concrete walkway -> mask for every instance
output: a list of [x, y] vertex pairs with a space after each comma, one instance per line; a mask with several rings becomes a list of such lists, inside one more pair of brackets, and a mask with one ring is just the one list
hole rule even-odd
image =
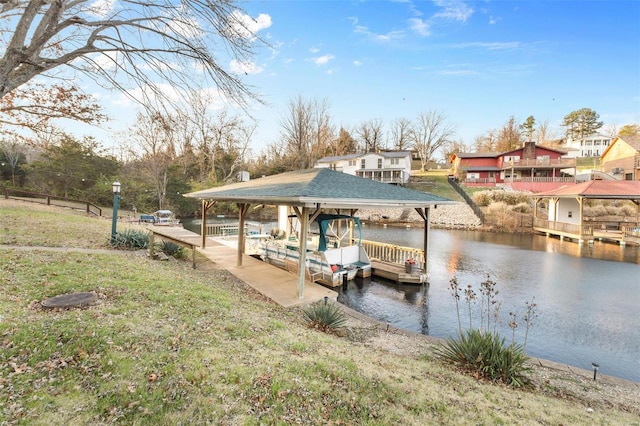
[[237, 248], [220, 243], [208, 236], [204, 250], [200, 246], [201, 236], [195, 233], [180, 227], [162, 227], [162, 233], [170, 236], [174, 239], [184, 240], [190, 243], [197, 244], [197, 251], [209, 259], [216, 267], [226, 270], [274, 302], [284, 307], [304, 306], [328, 297], [330, 301], [336, 301], [338, 293], [326, 287], [309, 281], [304, 282], [304, 299], [298, 299], [298, 277], [289, 272], [247, 255], [242, 256], [242, 266], [237, 267]]

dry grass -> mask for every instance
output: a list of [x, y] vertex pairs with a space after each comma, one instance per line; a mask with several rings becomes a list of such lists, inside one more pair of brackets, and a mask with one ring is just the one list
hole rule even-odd
[[[520, 391], [473, 380], [432, 359], [433, 342], [418, 336], [380, 330], [367, 321], [352, 317], [343, 336], [325, 334], [306, 327], [301, 310], [285, 310], [271, 303], [226, 272], [207, 268], [191, 269], [189, 262], [153, 262], [143, 255], [93, 252], [22, 250], [0, 248], [0, 411], [0, 424], [269, 424], [404, 424], [639, 424], [638, 387], [609, 387], [578, 377], [569, 378], [554, 370], [536, 369], [536, 389]], [[64, 247], [104, 248], [109, 235], [110, 223], [50, 207], [42, 211], [7, 200], [0, 200], [0, 244]], [[83, 310], [43, 311], [38, 302], [50, 296], [77, 291], [95, 291], [100, 299], [96, 305]]]

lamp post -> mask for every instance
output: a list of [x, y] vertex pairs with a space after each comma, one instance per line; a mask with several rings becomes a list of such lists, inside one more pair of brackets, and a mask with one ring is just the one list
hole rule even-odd
[[111, 237], [111, 241], [114, 242], [116, 237], [117, 231], [116, 233], [117, 216], [119, 204], [120, 194], [120, 190], [121, 184], [117, 181], [112, 183], [112, 188], [114, 196], [113, 209], [112, 226]]

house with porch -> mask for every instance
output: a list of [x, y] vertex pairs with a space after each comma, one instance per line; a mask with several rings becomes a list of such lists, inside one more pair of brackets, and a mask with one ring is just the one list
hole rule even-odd
[[330, 156], [322, 158], [315, 163], [314, 168], [327, 168], [378, 182], [402, 185], [408, 182], [410, 178], [412, 156], [411, 151], [382, 151], [357, 154], [351, 154], [340, 156]]
[[640, 180], [640, 136], [624, 136], [615, 138], [601, 156], [601, 163], [603, 171], [608, 174], [619, 180]]
[[537, 145], [533, 142], [525, 142], [521, 148], [501, 153], [454, 153], [451, 158], [452, 172], [454, 178], [468, 186], [483, 186], [487, 187], [508, 185], [515, 189], [521, 190], [538, 191], [552, 188], [569, 183], [575, 183], [576, 167], [576, 159], [564, 156], [567, 152]]
[[568, 140], [565, 145], [568, 152], [568, 156], [583, 157], [600, 157], [606, 149], [610, 146], [613, 138], [609, 136], [597, 133], [595, 133], [580, 139]]

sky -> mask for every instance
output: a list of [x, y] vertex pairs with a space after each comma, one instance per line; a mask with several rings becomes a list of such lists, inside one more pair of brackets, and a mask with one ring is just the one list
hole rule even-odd
[[[387, 133], [397, 118], [416, 120], [420, 114], [433, 110], [443, 113], [456, 130], [455, 138], [471, 146], [477, 137], [492, 129], [500, 129], [512, 115], [519, 124], [532, 114], [538, 123], [547, 121], [560, 132], [564, 115], [582, 108], [592, 108], [608, 127], [640, 122], [640, 0], [577, 1], [422, 1], [275, 0], [271, 1], [249, 1], [239, 4], [254, 21], [256, 32], [270, 44], [258, 50], [251, 64], [223, 63], [231, 70], [246, 74], [243, 78], [260, 96], [266, 105], [253, 104], [249, 111], [257, 126], [251, 146], [257, 154], [279, 139], [290, 102], [298, 99], [326, 101], [334, 124], [352, 130], [365, 121], [381, 120]], [[105, 110], [115, 119], [107, 126], [114, 132], [126, 127], [135, 115], [135, 104], [125, 104], [114, 97], [104, 99]], [[94, 133], [98, 140], [113, 139], [113, 133], [87, 129], [84, 134]]]

